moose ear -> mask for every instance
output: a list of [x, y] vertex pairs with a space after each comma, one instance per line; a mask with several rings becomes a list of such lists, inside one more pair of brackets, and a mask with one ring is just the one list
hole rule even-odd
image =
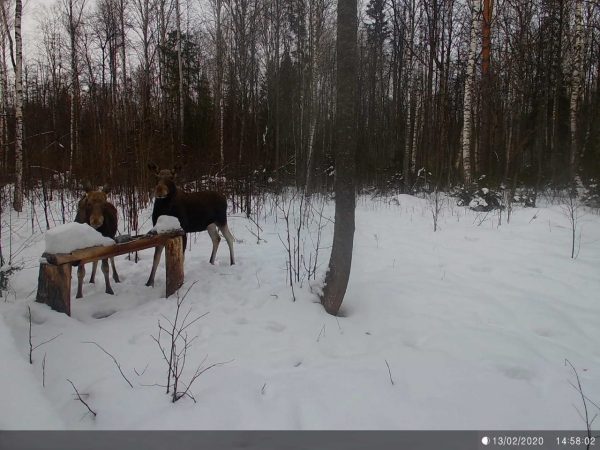
[[180, 171], [181, 171], [182, 167], [180, 163], [178, 162], [176, 163], [175, 163], [174, 167], [171, 171], [174, 178]]
[[158, 174], [159, 170], [159, 167], [153, 162], [149, 162], [148, 165], [149, 170], [155, 172], [153, 173]]
[[89, 180], [84, 180], [82, 184], [82, 189], [87, 193], [88, 193], [94, 190]]
[[112, 188], [110, 184], [109, 183], [105, 183], [107, 184], [104, 184], [102, 190], [105, 194], [109, 194], [110, 193]]

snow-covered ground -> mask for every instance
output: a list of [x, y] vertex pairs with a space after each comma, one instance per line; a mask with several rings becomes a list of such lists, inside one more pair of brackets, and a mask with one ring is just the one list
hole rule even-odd
[[[168, 369], [155, 340], [159, 321], [164, 327], [176, 314], [176, 298], [164, 299], [164, 257], [153, 289], [144, 285], [152, 263], [152, 250], [141, 251], [138, 264], [123, 256], [116, 259], [122, 283], [113, 285], [116, 296], [105, 295], [102, 276], [84, 286], [84, 299], [72, 301], [72, 318], [35, 302], [39, 257], [45, 248], [40, 208], [32, 234], [30, 213], [3, 215], [3, 251], [8, 254], [9, 221], [13, 230], [11, 247], [25, 267], [11, 276], [9, 294], [0, 300], [0, 429], [563, 429], [583, 429], [581, 395], [570, 385], [576, 380], [567, 358], [578, 371], [586, 397], [600, 404], [600, 215], [586, 210], [578, 222], [578, 257], [571, 260], [571, 226], [559, 205], [536, 208], [516, 208], [508, 225], [505, 213], [478, 213], [445, 202], [434, 234], [430, 201], [405, 195], [380, 199], [359, 198], [353, 264], [348, 291], [339, 318], [326, 315], [316, 296], [327, 263], [332, 230], [333, 203], [324, 204], [317, 279], [307, 282], [304, 266], [300, 271], [302, 282], [294, 284], [295, 303], [287, 279], [287, 229], [283, 216], [289, 203], [276, 205], [271, 198], [251, 221], [240, 215], [230, 216], [230, 227], [236, 238], [236, 266], [229, 266], [227, 245], [220, 245], [216, 266], [208, 263], [212, 243], [205, 232], [189, 239], [185, 260], [185, 289], [192, 287], [181, 308], [191, 319], [209, 313], [187, 328], [188, 338], [197, 337], [189, 351], [182, 380], [186, 383], [198, 367], [224, 362], [202, 374], [191, 387], [196, 403], [186, 396], [173, 405], [164, 388]], [[301, 229], [307, 267], [313, 262], [321, 202], [314, 202], [310, 233]], [[33, 365], [29, 365], [28, 306], [32, 315], [32, 346], [57, 337], [33, 351]], [[95, 419], [75, 397], [69, 379], [96, 413]], [[111, 359], [94, 342], [116, 358], [132, 389]], [[150, 210], [145, 210], [140, 221], [148, 232]]]

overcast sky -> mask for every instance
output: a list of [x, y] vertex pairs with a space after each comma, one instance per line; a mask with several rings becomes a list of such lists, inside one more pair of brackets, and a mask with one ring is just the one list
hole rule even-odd
[[23, 37], [25, 49], [29, 50], [36, 47], [36, 42], [40, 37], [38, 33], [39, 19], [44, 12], [44, 7], [52, 5], [57, 0], [25, 0], [23, 7]]

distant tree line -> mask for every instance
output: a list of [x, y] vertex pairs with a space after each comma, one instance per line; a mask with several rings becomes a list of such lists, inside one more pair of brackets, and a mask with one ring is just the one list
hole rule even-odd
[[[147, 162], [153, 161], [162, 166], [182, 162], [191, 176], [222, 175], [236, 179], [258, 178], [295, 185], [309, 192], [329, 189], [333, 186], [336, 103], [336, 3], [331, 0], [100, 0], [58, 0], [38, 18], [37, 42], [25, 42], [22, 73], [17, 74], [14, 48], [20, 35], [20, 0], [3, 0], [0, 33], [0, 172], [4, 181], [14, 181], [20, 169], [24, 185], [60, 172], [69, 182], [82, 179], [131, 186], [145, 186], [148, 182]], [[356, 180], [359, 185], [409, 190], [424, 179], [439, 186], [468, 184], [485, 176], [486, 183], [517, 182], [535, 186], [567, 182], [578, 176], [587, 180], [600, 174], [600, 3], [590, 0], [369, 0], [358, 8], [358, 80], [356, 88]], [[19, 96], [15, 73], [22, 78], [22, 100]], [[22, 102], [22, 138], [17, 132]]]

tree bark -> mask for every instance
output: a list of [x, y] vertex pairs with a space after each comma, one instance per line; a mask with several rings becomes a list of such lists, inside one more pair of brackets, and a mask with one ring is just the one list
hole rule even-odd
[[182, 237], [176, 237], [171, 239], [167, 240], [165, 247], [166, 288], [166, 297], [168, 297], [174, 293], [183, 285], [184, 279], [184, 257]]
[[3, 30], [0, 30], [0, 167], [4, 168], [6, 167], [8, 152], [8, 140], [6, 114], [7, 95], [8, 79], [6, 62], [5, 57], [5, 36]]
[[55, 265], [47, 263], [40, 263], [38, 279], [38, 286], [36, 298], [36, 302], [47, 304], [53, 310], [64, 313], [70, 316], [70, 299], [71, 277], [71, 263], [59, 265]]
[[480, 138], [478, 146], [478, 158], [480, 170], [488, 175], [492, 175], [491, 158], [493, 152], [492, 125], [492, 112], [494, 108], [493, 102], [492, 81], [490, 64], [491, 62], [491, 26], [493, 7], [493, 0], [483, 0], [482, 21], [482, 54], [481, 95], [481, 111]]
[[[67, 0], [67, 17], [68, 21], [67, 26], [70, 44], [70, 67], [71, 71], [70, 88], [70, 143], [69, 166], [69, 180], [73, 175], [73, 164], [78, 152], [78, 119], [77, 115], [78, 109], [79, 87], [79, 75], [77, 53], [77, 44], [78, 30], [81, 20], [84, 4], [75, 5], [75, 0]], [[75, 11], [76, 5], [80, 11]]]
[[216, 22], [215, 44], [216, 54], [216, 69], [215, 102], [217, 114], [218, 134], [218, 139], [220, 162], [220, 169], [223, 170], [225, 165], [224, 142], [224, 96], [223, 87], [224, 63], [223, 46], [224, 42], [222, 34], [222, 7], [223, 0], [216, 0], [214, 5]]
[[571, 89], [570, 108], [570, 152], [569, 167], [571, 180], [573, 180], [576, 174], [577, 138], [577, 126], [578, 104], [580, 94], [581, 82], [581, 77], [583, 69], [583, 0], [575, 0], [576, 4], [575, 15], [575, 43], [573, 51], [573, 62]]
[[179, 123], [179, 146], [178, 153], [182, 154], [183, 150], [184, 136], [184, 97], [183, 74], [182, 46], [181, 39], [181, 25], [180, 4], [180, 0], [175, 0], [176, 14], [177, 50], [178, 72], [178, 103], [179, 111], [178, 109]]
[[23, 112], [23, 94], [22, 71], [22, 39], [21, 32], [22, 4], [22, 0], [16, 0], [15, 5], [15, 51], [16, 55], [15, 76], [15, 87], [16, 91], [15, 106], [16, 129], [15, 136], [15, 184], [13, 206], [16, 212], [21, 212], [23, 207]]
[[481, 0], [472, 0], [472, 14], [470, 36], [470, 43], [467, 70], [467, 77], [465, 81], [465, 86], [463, 112], [462, 152], [463, 170], [464, 181], [467, 186], [471, 183], [473, 176], [473, 168], [471, 162], [472, 113], [472, 106], [475, 71], [475, 61], [477, 56], [478, 30]]
[[357, 79], [357, 0], [339, 0], [337, 7], [337, 103], [336, 138], [335, 211], [335, 219], [333, 245], [321, 301], [328, 314], [337, 315], [345, 295], [350, 274], [355, 226], [355, 159], [356, 155], [355, 126], [356, 83]]

